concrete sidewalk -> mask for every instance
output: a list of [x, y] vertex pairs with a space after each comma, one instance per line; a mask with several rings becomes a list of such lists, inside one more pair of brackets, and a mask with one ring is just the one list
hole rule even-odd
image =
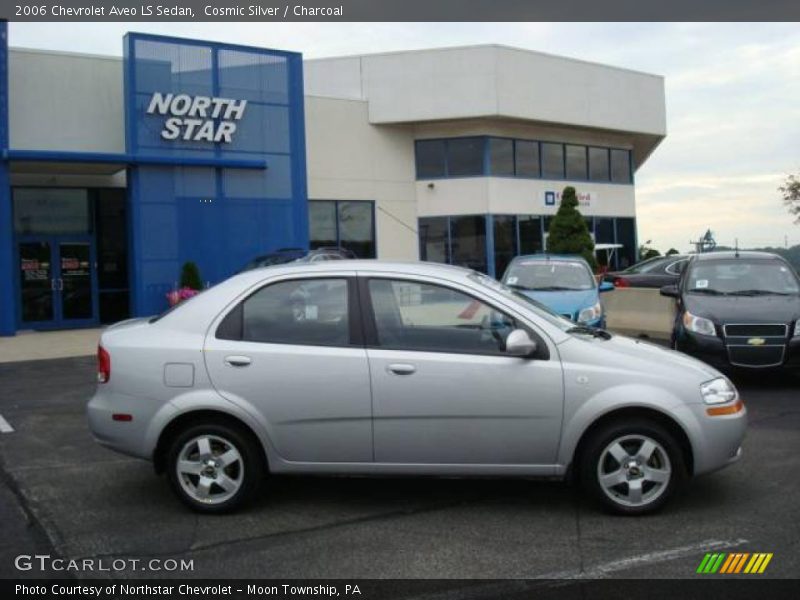
[[12, 337], [0, 337], [0, 363], [60, 358], [91, 355], [95, 353], [102, 328], [70, 330], [46, 332], [24, 331]]

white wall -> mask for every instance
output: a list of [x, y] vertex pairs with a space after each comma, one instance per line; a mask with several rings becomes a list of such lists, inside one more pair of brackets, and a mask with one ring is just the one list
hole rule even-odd
[[123, 64], [120, 58], [90, 56], [17, 49], [9, 49], [9, 110], [10, 148], [17, 149], [60, 151], [121, 153], [125, 151], [123, 83]]
[[375, 127], [368, 122], [366, 102], [306, 96], [305, 105], [309, 200], [375, 200], [377, 254], [380, 259], [416, 260], [418, 256], [415, 172], [413, 150], [413, 130], [408, 127], [387, 126]]

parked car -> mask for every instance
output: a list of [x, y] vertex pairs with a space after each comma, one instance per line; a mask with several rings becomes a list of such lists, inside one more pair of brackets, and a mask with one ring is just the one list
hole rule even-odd
[[593, 497], [609, 509], [624, 514], [640, 514], [659, 509], [687, 477], [716, 470], [739, 459], [747, 414], [733, 384], [716, 370], [681, 353], [570, 322], [526, 296], [480, 273], [446, 265], [371, 261], [332, 261], [313, 264], [292, 264], [237, 274], [156, 319], [132, 319], [104, 330], [98, 350], [98, 386], [87, 408], [90, 428], [98, 442], [120, 452], [153, 461], [158, 472], [166, 473], [175, 492], [190, 508], [206, 512], [230, 511], [252, 497], [267, 474], [314, 474], [566, 477], [574, 473]]
[[502, 278], [503, 283], [519, 291], [526, 296], [540, 302], [555, 312], [573, 321], [592, 327], [605, 328], [605, 317], [599, 293], [615, 289], [610, 283], [603, 282], [598, 286], [588, 262], [580, 256], [544, 255], [518, 256], [512, 260]]
[[640, 262], [621, 271], [607, 272], [604, 276], [604, 281], [611, 283], [616, 287], [635, 287], [658, 288], [677, 282], [690, 257], [689, 255], [672, 255], [661, 257], [655, 257]]
[[315, 262], [331, 260], [340, 260], [357, 258], [353, 252], [344, 248], [332, 247], [321, 247], [308, 251], [297, 248], [288, 248], [280, 249], [275, 252], [257, 257], [248, 262], [242, 270], [244, 271], [263, 267], [289, 263], [294, 261], [311, 262]]
[[800, 366], [800, 280], [790, 264], [778, 255], [764, 252], [712, 252], [692, 257], [679, 284], [661, 288], [662, 295], [676, 298], [678, 308], [672, 338], [674, 348], [720, 367], [739, 367], [752, 368]]

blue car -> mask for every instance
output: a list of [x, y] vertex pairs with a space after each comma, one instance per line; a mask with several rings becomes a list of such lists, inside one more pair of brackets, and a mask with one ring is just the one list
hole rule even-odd
[[519, 256], [513, 259], [502, 278], [502, 282], [567, 318], [581, 325], [605, 329], [605, 315], [600, 301], [599, 292], [614, 290], [613, 284], [604, 282], [597, 284], [589, 264], [581, 256], [555, 255], [542, 254], [542, 255]]

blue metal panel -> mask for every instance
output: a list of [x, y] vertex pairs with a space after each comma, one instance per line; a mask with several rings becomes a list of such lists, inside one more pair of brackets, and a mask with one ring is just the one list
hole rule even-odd
[[238, 158], [240, 159], [211, 158], [190, 156], [134, 156], [126, 153], [122, 154], [113, 153], [18, 150], [9, 149], [6, 154], [9, 161], [79, 163], [116, 164], [122, 166], [130, 164], [149, 165], [198, 166], [203, 166], [238, 169], [262, 170], [268, 167], [266, 160]]
[[[130, 33], [125, 38], [126, 148], [131, 165], [128, 178], [129, 206], [131, 305], [133, 315], [146, 315], [165, 309], [165, 294], [177, 284], [183, 262], [196, 261], [204, 281], [213, 284], [239, 270], [251, 257], [283, 247], [308, 247], [307, 197], [301, 54], [234, 45]], [[155, 92], [246, 100], [247, 106], [229, 143], [162, 138], [161, 133], [166, 115], [146, 113]], [[219, 116], [212, 118], [216, 126], [225, 118]], [[242, 169], [257, 164], [263, 168]]]
[[8, 125], [8, 67], [7, 44], [7, 25], [6, 21], [0, 21], [0, 335], [15, 335], [15, 320], [17, 297], [16, 289], [13, 283], [15, 279], [13, 275], [13, 229], [11, 197], [8, 172], [7, 151], [9, 142]]

